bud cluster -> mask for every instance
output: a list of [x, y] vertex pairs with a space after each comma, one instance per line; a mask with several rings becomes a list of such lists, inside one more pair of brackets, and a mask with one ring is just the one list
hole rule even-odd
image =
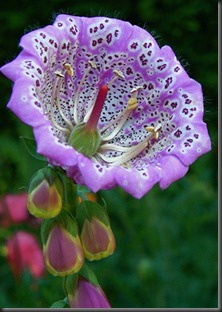
[[[95, 303], [90, 301], [90, 297], [98, 299], [102, 307], [110, 307], [108, 302], [98, 282], [93, 283], [90, 277], [81, 273], [86, 267], [85, 260], [98, 260], [107, 257], [113, 253], [115, 248], [115, 238], [111, 228], [109, 218], [105, 207], [98, 205], [96, 195], [81, 187], [77, 188], [69, 179], [54, 168], [47, 166], [36, 173], [31, 180], [28, 191], [27, 206], [30, 213], [36, 217], [43, 219], [41, 225], [41, 236], [43, 247], [43, 254], [46, 268], [52, 275], [65, 277], [67, 285], [74, 285], [71, 291], [69, 286], [67, 293], [68, 299], [71, 307], [90, 307], [90, 302], [92, 308]], [[84, 292], [89, 292], [89, 303], [82, 304], [83, 297]], [[73, 194], [74, 186], [76, 191]], [[100, 307], [96, 304], [95, 307]]]

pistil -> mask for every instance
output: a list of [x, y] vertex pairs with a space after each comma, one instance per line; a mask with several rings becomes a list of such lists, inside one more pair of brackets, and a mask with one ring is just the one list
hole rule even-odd
[[89, 118], [86, 124], [86, 129], [90, 130], [97, 129], [97, 126], [101, 113], [108, 91], [108, 86], [106, 85], [102, 85], [99, 90], [96, 100], [95, 105], [94, 103], [93, 109]]

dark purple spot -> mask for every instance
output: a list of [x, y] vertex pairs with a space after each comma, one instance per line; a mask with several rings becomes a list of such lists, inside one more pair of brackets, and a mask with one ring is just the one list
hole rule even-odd
[[173, 109], [177, 107], [178, 103], [177, 105], [177, 102], [173, 102], [172, 101], [171, 106]]
[[95, 34], [98, 30], [98, 27], [96, 25], [94, 28], [94, 32]]
[[158, 65], [157, 69], [162, 71], [165, 67], [166, 68], [167, 65], [165, 64], [163, 64], [159, 66]]
[[40, 81], [38, 80], [36, 80], [36, 86], [39, 87], [40, 85]]
[[154, 89], [154, 85], [151, 83], [149, 83], [148, 88], [148, 90], [150, 90]]
[[181, 136], [182, 132], [182, 131], [178, 129], [174, 134], [175, 137], [179, 138]]
[[126, 71], [126, 74], [129, 75], [133, 74], [133, 72], [131, 68], [129, 66]]
[[191, 109], [190, 107], [190, 111], [196, 111], [196, 107], [192, 107]]
[[47, 36], [43, 33], [40, 33], [40, 35], [44, 40], [46, 37]]
[[47, 57], [45, 55], [43, 62], [46, 63], [47, 63]]
[[184, 146], [186, 147], [190, 147], [192, 145], [190, 143], [186, 142], [184, 142]]
[[74, 27], [73, 25], [70, 29], [70, 32], [75, 36], [77, 33], [77, 28], [75, 24]]
[[190, 143], [194, 142], [193, 141], [193, 139], [190, 138], [186, 140], [189, 142]]
[[188, 113], [188, 109], [185, 108], [182, 110], [182, 114], [183, 112], [186, 116]]
[[92, 42], [92, 46], [95, 47], [97, 44], [96, 40], [93, 40]]
[[164, 87], [166, 90], [172, 82], [173, 81], [172, 77], [168, 77], [165, 81], [166, 81], [166, 83]]
[[186, 129], [187, 131], [191, 130], [190, 126], [188, 125], [187, 124]]
[[100, 24], [100, 29], [103, 29], [105, 27], [103, 23]]
[[118, 28], [116, 31], [115, 29], [114, 36], [117, 37], [118, 37], [119, 32]]
[[58, 27], [62, 27], [63, 25], [63, 23], [59, 22], [57, 24]]
[[194, 138], [197, 139], [199, 138], [199, 135], [198, 134], [194, 134]]
[[49, 39], [49, 43], [52, 44], [54, 43], [54, 40], [53, 39]]
[[190, 99], [186, 99], [185, 102], [185, 104], [190, 104], [191, 102], [191, 100]]
[[37, 71], [41, 76], [42, 72], [40, 68], [37, 68]]
[[110, 32], [106, 37], [107, 43], [109, 44], [111, 42], [112, 38], [112, 34]]
[[39, 107], [41, 107], [41, 104], [37, 101], [35, 101], [34, 104]]
[[132, 48], [130, 49], [136, 49], [138, 45], [137, 41], [136, 43], [135, 41], [134, 43], [132, 43], [130, 47]]
[[174, 68], [174, 72], [178, 72], [180, 69], [180, 67], [178, 66]]
[[104, 39], [100, 38], [96, 41], [100, 44], [101, 44], [103, 40]]

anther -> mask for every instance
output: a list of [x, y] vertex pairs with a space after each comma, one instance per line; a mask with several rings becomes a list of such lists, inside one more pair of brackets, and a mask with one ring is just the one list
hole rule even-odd
[[150, 126], [144, 128], [149, 132], [153, 133], [153, 135], [154, 139], [158, 139], [159, 137], [160, 131], [162, 127], [161, 123], [160, 125], [159, 123], [156, 127]]
[[65, 69], [67, 73], [70, 77], [72, 77], [74, 73], [73, 69], [69, 63], [65, 63], [64, 66]]
[[89, 64], [91, 68], [97, 69], [97, 67], [95, 63], [96, 62], [90, 61], [88, 61], [88, 65]]
[[54, 72], [56, 76], [60, 78], [64, 78], [64, 76], [60, 71], [56, 71]]
[[125, 77], [123, 73], [121, 72], [123, 71], [117, 70], [113, 70], [113, 72], [118, 78], [125, 79]]

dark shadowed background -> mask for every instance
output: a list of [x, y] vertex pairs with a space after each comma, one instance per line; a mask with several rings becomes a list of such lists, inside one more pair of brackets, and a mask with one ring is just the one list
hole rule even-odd
[[[0, 3], [0, 66], [13, 59], [20, 51], [18, 44], [23, 34], [37, 28], [51, 24], [56, 14], [64, 13], [88, 16], [103, 15], [120, 18], [143, 27], [153, 34], [160, 46], [167, 45], [171, 46], [191, 77], [202, 83], [205, 100], [205, 115], [204, 119], [207, 123], [212, 141], [212, 151], [198, 159], [191, 167], [187, 175], [164, 191], [155, 186], [142, 200], [137, 200], [118, 188], [100, 193], [107, 202], [111, 223], [117, 242], [116, 252], [109, 258], [88, 265], [95, 270], [100, 283], [114, 308], [216, 308], [218, 304], [217, 279], [218, 273], [217, 250], [218, 224], [217, 207], [217, 133], [217, 5], [217, 1], [201, 0], [139, 0], [73, 1], [57, 0], [19, 1], [7, 0]], [[7, 193], [17, 193], [25, 190], [30, 178], [37, 169], [42, 167], [42, 163], [31, 158], [19, 136], [32, 136], [31, 129], [18, 120], [6, 107], [11, 91], [12, 83], [1, 75], [0, 80], [0, 196]], [[0, 230], [0, 306], [6, 308], [49, 308], [54, 301], [65, 298], [61, 284], [61, 278], [56, 278], [47, 273], [45, 278], [34, 281], [27, 271], [20, 280], [15, 281], [4, 256], [5, 230]], [[14, 226], [7, 230], [11, 233], [16, 231], [19, 227]], [[28, 224], [20, 228], [33, 231]]]

